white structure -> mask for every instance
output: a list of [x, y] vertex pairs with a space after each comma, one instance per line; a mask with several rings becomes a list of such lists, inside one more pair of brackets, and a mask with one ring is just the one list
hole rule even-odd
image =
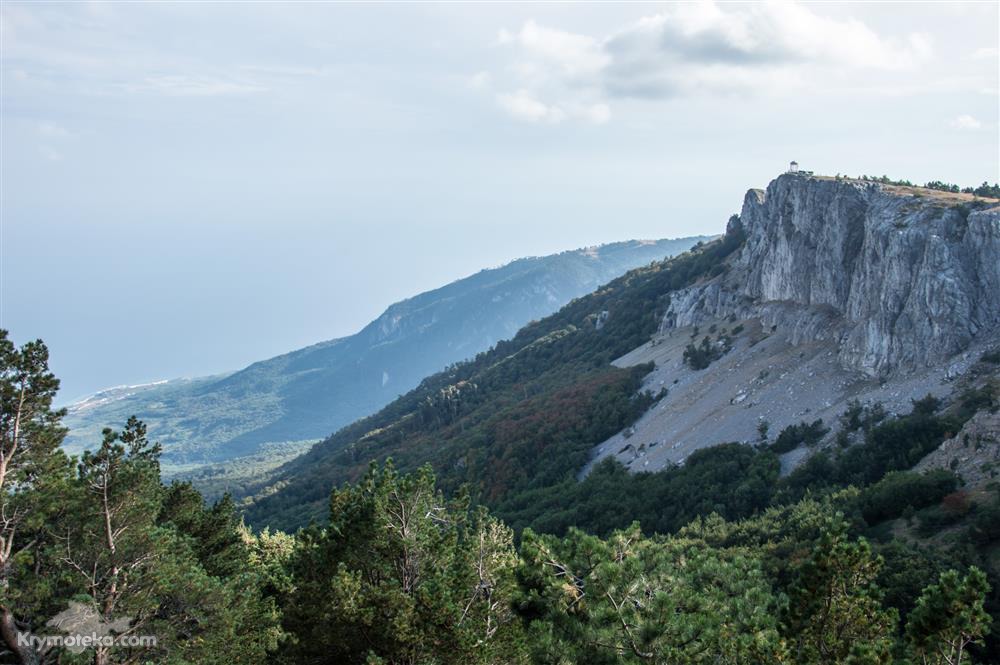
[[797, 173], [799, 170], [799, 166], [797, 162], [795, 161], [791, 161], [790, 164], [788, 171], [790, 173]]

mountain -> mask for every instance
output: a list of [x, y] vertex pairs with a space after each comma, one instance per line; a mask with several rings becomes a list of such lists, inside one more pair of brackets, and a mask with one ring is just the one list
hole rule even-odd
[[423, 377], [484, 350], [510, 336], [529, 321], [546, 316], [574, 298], [582, 296], [628, 270], [685, 251], [708, 236], [668, 240], [622, 242], [541, 257], [519, 259], [496, 269], [489, 269], [393, 305], [356, 335], [323, 342], [257, 363], [227, 375], [112, 388], [70, 406], [66, 422], [71, 431], [65, 446], [73, 453], [99, 441], [102, 427], [120, 425], [133, 413], [147, 423], [151, 438], [163, 443], [165, 469], [175, 471], [236, 458], [250, 459], [253, 466], [288, 459], [319, 438], [379, 409], [395, 397], [414, 388]]
[[[555, 532], [575, 523], [600, 524], [588, 510], [599, 511], [612, 524], [656, 504], [658, 513], [644, 522], [666, 532], [715, 509], [731, 520], [759, 509], [781, 472], [786, 475], [808, 456], [833, 444], [832, 425], [850, 411], [907, 413], [927, 393], [965, 405], [959, 392], [979, 389], [999, 371], [985, 360], [1000, 343], [1000, 202], [962, 194], [807, 174], [786, 174], [746, 196], [741, 212], [731, 218], [724, 237], [672, 259], [639, 268], [519, 331], [512, 339], [434, 376], [372, 416], [345, 427], [275, 473], [247, 499], [247, 516], [255, 525], [291, 528], [322, 516], [331, 487], [358, 478], [370, 461], [390, 458], [403, 470], [431, 463], [447, 492], [464, 485], [511, 525]], [[720, 487], [719, 503], [679, 508], [687, 494], [663, 499], [683, 484], [680, 480], [644, 507], [630, 502], [630, 495], [647, 496], [659, 479], [687, 473], [704, 497], [706, 482]], [[920, 442], [904, 456], [876, 468], [908, 468], [939, 441], [944, 425], [905, 440]], [[836, 434], [839, 447], [868, 451], [856, 430]], [[616, 474], [623, 466], [632, 472], [663, 470], [663, 474], [638, 474], [634, 483]], [[589, 485], [577, 482], [609, 457], [598, 479]], [[727, 442], [764, 444], [766, 454], [752, 446], [720, 447]]]
[[[880, 403], [891, 413], [906, 413], [912, 401], [929, 394], [945, 399], [982, 354], [997, 342], [1000, 325], [1000, 210], [992, 203], [966, 195], [832, 178], [783, 175], [763, 190], [748, 191], [738, 223], [746, 237], [745, 246], [730, 260], [728, 274], [675, 292], [653, 340], [615, 362], [623, 367], [652, 362], [657, 368], [644, 379], [648, 390], [668, 385], [671, 393], [627, 431], [599, 444], [591, 464], [612, 455], [628, 466], [650, 470], [663, 469], [711, 443], [758, 440], [758, 427], [764, 422], [774, 434], [803, 420], [835, 422], [851, 402]], [[688, 369], [683, 355], [689, 344], [729, 328], [732, 350], [700, 372]], [[786, 468], [795, 465], [807, 451], [800, 448], [783, 457]], [[730, 335], [737, 326], [743, 334]]]

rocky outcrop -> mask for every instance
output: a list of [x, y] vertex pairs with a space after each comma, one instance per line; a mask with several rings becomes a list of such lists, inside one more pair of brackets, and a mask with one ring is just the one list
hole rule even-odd
[[1000, 330], [1000, 206], [960, 196], [860, 181], [787, 174], [772, 181], [766, 191], [748, 191], [739, 218], [732, 221], [730, 232], [743, 231], [746, 243], [731, 260], [729, 273], [674, 294], [660, 327], [666, 330], [733, 315], [740, 319], [759, 318], [766, 327], [778, 326], [796, 343], [835, 338], [841, 365], [876, 377], [939, 364], [966, 349], [976, 337]]
[[915, 471], [925, 471], [933, 469], [949, 469], [957, 473], [969, 487], [979, 487], [995, 479], [1000, 471], [1000, 412], [980, 411], [966, 423], [957, 435], [944, 441], [937, 449], [929, 454], [915, 467]]

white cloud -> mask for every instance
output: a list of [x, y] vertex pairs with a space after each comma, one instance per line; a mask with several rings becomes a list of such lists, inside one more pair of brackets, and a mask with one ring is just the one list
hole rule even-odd
[[[824, 16], [797, 2], [770, 2], [748, 5], [721, 5], [708, 1], [697, 3], [681, 3], [600, 37], [572, 33], [527, 21], [519, 31], [500, 30], [497, 43], [510, 50], [517, 60], [509, 67], [517, 92], [497, 96], [502, 106], [518, 118], [533, 120], [552, 115], [539, 107], [563, 109], [563, 114], [605, 123], [611, 114], [610, 103], [619, 98], [662, 99], [693, 94], [768, 93], [800, 89], [810, 81], [823, 80], [826, 88], [835, 79], [856, 70], [895, 71], [912, 69], [931, 58], [931, 39], [920, 32], [897, 37], [883, 37], [859, 20]], [[569, 113], [570, 108], [590, 108], [594, 113]], [[538, 101], [544, 97], [560, 100], [549, 105]]]
[[63, 127], [54, 123], [48, 122], [41, 122], [37, 124], [37, 132], [41, 140], [38, 148], [41, 155], [46, 160], [55, 162], [62, 161], [64, 157], [63, 153], [55, 148], [52, 144], [66, 145], [66, 140], [71, 138], [73, 135], [70, 131]]
[[971, 58], [976, 60], [985, 59], [991, 59], [995, 60], [1000, 57], [1000, 49], [993, 47], [983, 47], [977, 49], [972, 53]]
[[468, 83], [469, 87], [475, 90], [484, 90], [489, 88], [491, 84], [492, 78], [491, 74], [486, 71], [481, 71], [469, 77]]
[[517, 43], [527, 54], [556, 67], [562, 75], [572, 78], [583, 77], [591, 77], [600, 73], [610, 63], [610, 56], [604, 52], [600, 43], [592, 37], [540, 26], [536, 22], [528, 20], [516, 35], [501, 30], [499, 42], [503, 44]]
[[169, 75], [145, 77], [141, 82], [127, 84], [124, 88], [132, 92], [148, 92], [161, 94], [169, 96], [213, 96], [265, 92], [266, 88], [257, 84], [203, 76]]
[[49, 139], [59, 139], [71, 137], [71, 133], [65, 128], [53, 123], [43, 122], [38, 124], [38, 132], [40, 136]]
[[972, 116], [967, 114], [962, 114], [951, 120], [950, 124], [954, 129], [975, 131], [981, 128], [982, 124], [979, 120]]
[[526, 89], [520, 89], [513, 93], [503, 93], [496, 95], [496, 99], [500, 106], [516, 119], [532, 122], [543, 122], [551, 124], [558, 124], [568, 119], [575, 119], [594, 124], [605, 124], [611, 117], [611, 111], [608, 105], [603, 103], [583, 104], [573, 101], [551, 104], [543, 102]]
[[63, 154], [51, 147], [52, 146], [43, 145], [38, 148], [42, 156], [42, 157], [49, 161], [57, 162], [62, 161], [64, 157]]
[[583, 108], [582, 115], [595, 124], [603, 124], [609, 121], [611, 117], [611, 111], [609, 105], [602, 103]]
[[613, 51], [639, 47], [645, 50], [692, 62], [742, 64], [824, 61], [853, 67], [895, 69], [909, 67], [930, 55], [931, 48], [928, 36], [913, 32], [903, 40], [882, 38], [863, 23], [854, 19], [840, 20], [822, 16], [795, 2], [773, 2], [741, 6], [728, 5], [725, 11], [713, 2], [680, 4], [659, 15], [643, 19], [611, 37], [608, 46]]
[[497, 95], [497, 101], [509, 114], [516, 118], [532, 122], [542, 121], [557, 124], [566, 118], [566, 113], [561, 109], [555, 106], [550, 106], [532, 97], [527, 90], [521, 89], [516, 92]]

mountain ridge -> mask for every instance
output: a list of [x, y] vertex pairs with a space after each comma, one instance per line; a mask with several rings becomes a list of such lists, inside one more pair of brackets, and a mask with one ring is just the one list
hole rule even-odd
[[[796, 423], [818, 406], [789, 381], [806, 383], [823, 379], [803, 360], [809, 352], [818, 364], [837, 360], [839, 345], [859, 343], [831, 323], [832, 303], [755, 298], [741, 292], [767, 262], [748, 258], [764, 228], [786, 229], [798, 241], [793, 252], [805, 252], [812, 243], [822, 249], [815, 261], [829, 260], [827, 246], [802, 237], [795, 224], [817, 222], [818, 233], [839, 233], [822, 222], [827, 212], [837, 218], [839, 206], [855, 206], [859, 195], [889, 204], [875, 225], [890, 236], [896, 222], [909, 225], [911, 213], [923, 220], [928, 241], [941, 224], [950, 228], [969, 218], [994, 233], [1000, 231], [997, 203], [924, 191], [915, 194], [879, 184], [800, 175], [779, 177], [768, 186], [802, 198], [802, 208], [766, 208], [761, 190], [750, 190], [742, 213], [731, 218], [726, 237], [678, 257], [633, 271], [522, 330], [509, 341], [449, 371], [425, 379], [418, 388], [369, 417], [342, 429], [284, 468], [249, 498], [247, 514], [252, 523], [290, 528], [320, 517], [330, 487], [356, 479], [370, 461], [391, 457], [404, 469], [431, 462], [447, 490], [468, 483], [473, 493], [514, 524], [526, 527], [516, 517], [527, 498], [563, 482], [575, 482], [578, 471], [603, 457], [614, 457], [633, 472], [673, 468], [698, 449], [731, 441], [758, 443], [761, 413], [749, 410], [757, 403], [750, 382], [758, 378], [776, 391], [772, 401], [786, 410], [774, 414], [776, 428]], [[643, 426], [664, 405], [701, 385], [709, 387], [727, 375], [739, 376], [738, 386], [721, 384], [727, 393], [713, 396], [715, 407], [690, 429], [695, 439], [671, 455], [674, 443]], [[927, 384], [882, 383], [859, 367], [851, 367], [838, 389], [856, 380], [876, 390], [869, 397], [892, 397], [898, 413], [906, 413], [912, 400], [925, 396]], [[937, 393], [947, 398], [952, 379], [943, 359], [935, 365]], [[743, 354], [763, 354], [750, 377], [736, 365]], [[768, 379], [769, 353], [779, 354], [789, 368]], [[873, 261], [878, 252], [863, 254], [864, 244], [847, 239], [856, 260]], [[675, 337], [669, 356], [660, 356], [657, 338], [667, 332]], [[737, 431], [713, 438], [711, 430], [730, 421], [742, 423]], [[953, 278], [950, 272], [935, 270], [922, 274], [929, 284]], [[951, 290], [928, 288], [926, 304], [932, 307]], [[985, 328], [977, 344], [995, 344], [994, 334]], [[959, 375], [975, 364], [972, 358], [954, 367]], [[976, 262], [971, 274], [1000, 265]], [[980, 243], [984, 258], [996, 250], [992, 244]], [[835, 415], [840, 401], [824, 405]], [[848, 214], [843, 220], [856, 227], [857, 218]], [[853, 393], [844, 390], [836, 399], [848, 400]], [[907, 252], [893, 253], [902, 262]], [[648, 349], [645, 357], [629, 356]]]
[[100, 429], [135, 414], [147, 422], [151, 436], [163, 442], [165, 468], [182, 469], [257, 454], [267, 445], [296, 443], [300, 448], [373, 411], [418, 383], [424, 376], [482, 350], [512, 333], [532, 319], [544, 316], [572, 298], [584, 294], [626, 270], [681, 251], [710, 237], [703, 236], [680, 239], [622, 242], [512, 261], [390, 305], [381, 315], [353, 335], [327, 340], [250, 364], [241, 370], [217, 375], [102, 391], [69, 407], [67, 450], [77, 452], [99, 440]]

